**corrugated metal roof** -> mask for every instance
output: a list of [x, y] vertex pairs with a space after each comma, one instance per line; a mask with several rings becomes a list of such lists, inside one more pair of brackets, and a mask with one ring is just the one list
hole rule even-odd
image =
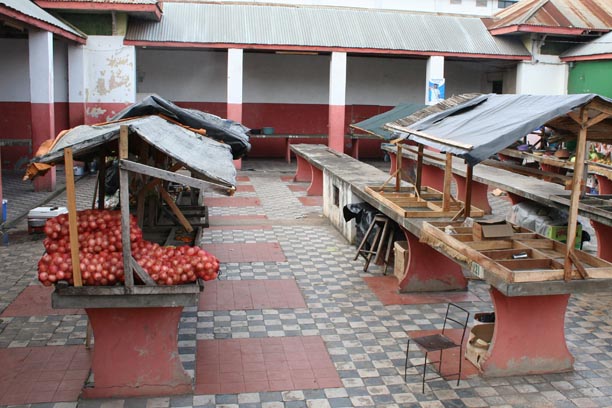
[[162, 23], [131, 22], [125, 40], [155, 42], [215, 43], [326, 47], [389, 50], [525, 56], [529, 54], [523, 45], [512, 40], [493, 37], [479, 18], [446, 16], [384, 11], [295, 6], [250, 5], [186, 3], [165, 3]]
[[489, 29], [494, 29], [519, 25], [527, 25], [565, 28], [579, 28], [595, 30], [612, 30], [612, 1], [608, 0], [523, 0], [501, 11], [495, 15]]
[[5, 6], [31, 18], [47, 23], [80, 37], [85, 38], [83, 34], [68, 25], [44, 10], [29, 0], [0, 0], [0, 4]]
[[567, 51], [561, 55], [561, 58], [578, 57], [595, 55], [606, 54], [612, 54], [612, 32], [607, 34], [606, 34], [599, 38], [586, 44], [582, 44]]
[[122, 4], [155, 4], [159, 3], [159, 0], [44, 0], [47, 2], [58, 2], [56, 3], [66, 2], [75, 3], [73, 2], [90, 3], [99, 3]]

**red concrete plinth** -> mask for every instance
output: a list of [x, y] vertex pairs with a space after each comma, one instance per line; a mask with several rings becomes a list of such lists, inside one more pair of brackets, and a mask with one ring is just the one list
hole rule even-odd
[[[488, 201], [488, 185], [478, 182], [472, 181], [471, 204], [476, 207], [480, 209], [484, 210], [485, 214], [492, 214], [492, 209]], [[457, 184], [458, 200], [465, 202], [466, 198], [465, 196], [466, 186], [467, 182], [465, 177], [454, 175], [454, 178]]]
[[154, 307], [152, 308], [128, 308], [86, 309], [94, 334], [92, 370], [94, 374], [94, 387], [83, 389], [83, 398], [105, 398], [185, 394], [193, 392], [192, 378], [186, 373], [179, 358], [178, 345], [178, 328], [182, 307]]
[[527, 200], [527, 199], [519, 195], [509, 192], [507, 192], [508, 197], [512, 205], [514, 205]]
[[309, 162], [303, 158], [299, 156], [296, 156], [297, 160], [297, 164], [296, 173], [292, 181], [299, 182], [310, 182], [312, 177], [311, 166]]
[[407, 240], [409, 253], [405, 275], [399, 282], [399, 291], [403, 293], [406, 292], [425, 292], [442, 291], [463, 290], [467, 290], [467, 281], [463, 274], [460, 266], [432, 248], [428, 245], [421, 243], [417, 237], [408, 231], [403, 230]]
[[388, 152], [388, 153], [390, 160], [390, 165], [389, 174], [393, 174], [394, 173], [397, 166], [397, 154], [392, 152]]
[[491, 287], [491, 297], [493, 301], [496, 316], [494, 333], [491, 345], [481, 364], [482, 375], [494, 377], [552, 373], [558, 373], [572, 370], [574, 359], [567, 347], [564, 332], [564, 318], [570, 295], [555, 295], [508, 297]]
[[444, 187], [444, 170], [435, 166], [431, 165], [423, 164], [422, 169], [422, 178], [421, 185], [430, 187], [435, 189], [439, 191], [443, 191]]
[[591, 224], [595, 231], [597, 240], [597, 255], [598, 257], [607, 261], [612, 262], [612, 241], [608, 240], [612, 233], [612, 227], [595, 221], [591, 220]]
[[323, 196], [323, 171], [313, 166], [311, 166], [311, 183], [307, 190], [307, 195], [312, 196]]
[[612, 180], [611, 180], [604, 176], [596, 175], [596, 178], [598, 182], [598, 193], [601, 195], [608, 195], [612, 194]]

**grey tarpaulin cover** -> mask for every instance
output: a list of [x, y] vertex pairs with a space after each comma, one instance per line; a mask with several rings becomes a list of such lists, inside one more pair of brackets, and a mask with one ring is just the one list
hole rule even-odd
[[232, 154], [234, 159], [238, 159], [248, 153], [251, 147], [247, 133], [251, 130], [236, 122], [218, 117], [208, 113], [193, 109], [181, 108], [157, 95], [152, 95], [147, 97], [140, 102], [132, 105], [124, 109], [112, 118], [111, 121], [141, 116], [161, 114], [186, 126], [196, 129], [205, 129], [209, 137], [227, 144], [231, 147]]
[[419, 110], [423, 109], [427, 105], [411, 103], [402, 103], [390, 110], [377, 115], [360, 122], [349, 125], [351, 127], [388, 140], [393, 138], [392, 132], [390, 132], [382, 127], [387, 123], [408, 116]]
[[[391, 129], [397, 135], [463, 158], [470, 164], [474, 165], [492, 156], [551, 120], [567, 113], [597, 98], [608, 104], [612, 104], [612, 100], [595, 94], [557, 95], [542, 95], [489, 94], [481, 95], [438, 113], [430, 115], [406, 127], [393, 123], [387, 123], [386, 128]], [[416, 134], [422, 132], [423, 136]]]
[[52, 164], [62, 162], [65, 148], [70, 146], [73, 150], [73, 154], [76, 159], [84, 159], [88, 157], [96, 157], [98, 148], [110, 141], [118, 139], [121, 125], [125, 125], [149, 144], [181, 163], [191, 170], [193, 176], [229, 188], [234, 187], [236, 183], [236, 171], [232, 161], [231, 150], [229, 146], [198, 134], [178, 125], [172, 123], [158, 116], [146, 116], [118, 122], [92, 126], [84, 125], [72, 129], [62, 136], [45, 155], [35, 157], [31, 162]]

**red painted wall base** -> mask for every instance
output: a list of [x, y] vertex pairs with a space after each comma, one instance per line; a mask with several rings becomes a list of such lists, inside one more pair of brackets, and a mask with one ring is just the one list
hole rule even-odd
[[[474, 181], [472, 181], [472, 186], [471, 201], [472, 205], [476, 207], [485, 211], [485, 214], [492, 214], [492, 209], [488, 201], [488, 185]], [[457, 193], [459, 200], [465, 202], [465, 191], [467, 182], [465, 177], [454, 175], [454, 178], [457, 184]]]
[[596, 175], [596, 178], [598, 182], [598, 189], [599, 189], [598, 193], [601, 195], [608, 195], [612, 194], [612, 180], [611, 180], [606, 177], [598, 175]]
[[293, 181], [298, 182], [310, 182], [312, 178], [312, 174], [311, 167], [310, 163], [301, 156], [296, 156], [297, 162], [296, 173], [295, 173]]
[[504, 295], [492, 287], [490, 291], [496, 313], [494, 333], [490, 348], [485, 356], [481, 368], [483, 375], [494, 377], [566, 372], [572, 370], [574, 358], [569, 351], [565, 340], [564, 323], [564, 318], [570, 295], [523, 296], [515, 297], [509, 297]]
[[431, 292], [442, 291], [463, 290], [467, 290], [467, 280], [464, 276], [461, 268], [459, 265], [438, 252], [428, 245], [421, 243], [417, 237], [407, 230], [403, 229], [408, 245], [408, 259], [406, 271], [404, 276], [399, 283], [399, 291], [403, 293], [408, 292]]
[[92, 368], [94, 375], [94, 388], [84, 388], [82, 396], [86, 398], [105, 398], [186, 394], [193, 392], [192, 379], [185, 371], [180, 360], [178, 350], [178, 328], [182, 307], [130, 308], [85, 309], [93, 329], [95, 341], [93, 352]]
[[307, 190], [307, 196], [323, 196], [323, 171], [311, 165], [311, 170], [312, 174], [311, 179], [311, 183]]

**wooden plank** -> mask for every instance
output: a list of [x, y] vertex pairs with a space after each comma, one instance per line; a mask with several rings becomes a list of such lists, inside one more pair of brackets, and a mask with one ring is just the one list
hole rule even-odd
[[86, 308], [131, 308], [154, 307], [178, 307], [197, 306], [199, 297], [197, 293], [179, 293], [157, 294], [142, 294], [138, 293], [134, 294], [92, 296], [88, 295], [62, 296], [55, 292], [52, 295], [52, 304], [53, 308], [77, 309]]
[[446, 161], [444, 173], [443, 190], [443, 198], [442, 211], [449, 211], [451, 203], [451, 192], [452, 170], [452, 153], [446, 153]]
[[584, 124], [588, 118], [588, 113], [584, 107], [581, 111], [581, 127], [577, 141], [576, 158], [574, 165], [574, 174], [572, 183], [569, 213], [568, 222], [568, 226], [566, 254], [564, 265], [565, 274], [564, 278], [566, 281], [571, 280], [571, 261], [570, 256], [574, 251], [577, 227], [577, 223], [579, 200], [582, 193], [582, 182], [584, 173], [586, 150], [587, 129]]
[[[128, 171], [120, 167], [119, 171], [120, 181], [120, 199], [121, 221], [123, 263], [125, 280], [125, 286], [128, 291], [134, 287], [134, 282], [131, 261], [130, 221], [129, 204], [130, 197], [129, 192], [129, 178]], [[118, 156], [120, 160], [128, 158], [128, 126], [122, 125], [120, 128], [119, 147]]]
[[151, 277], [137, 262], [132, 256], [131, 258], [131, 266], [134, 271], [143, 282], [147, 285], [155, 286], [157, 284]]
[[473, 145], [471, 145], [451, 140], [437, 137], [426, 133], [421, 131], [418, 131], [411, 129], [406, 133], [411, 133], [421, 137], [435, 142], [446, 146], [457, 147], [469, 151], [473, 150]]
[[600, 113], [600, 114], [586, 121], [587, 122], [583, 125], [588, 129], [590, 127], [595, 125], [606, 119], [612, 115], [612, 114], [606, 113]]
[[120, 162], [120, 168], [141, 174], [144, 174], [149, 176], [176, 183], [189, 186], [194, 188], [206, 190], [211, 185], [215, 185], [230, 189], [229, 186], [221, 184], [211, 181], [207, 181], [175, 173], [165, 170], [134, 162], [123, 158]]
[[160, 193], [163, 200], [167, 203], [170, 208], [172, 212], [178, 219], [180, 223], [186, 231], [190, 233], [193, 232], [193, 228], [187, 219], [183, 214], [170, 195], [162, 186], [157, 186], [158, 190]]
[[403, 159], [401, 143], [397, 145], [398, 152], [396, 156], [396, 170], [395, 191], [400, 191], [402, 176], [401, 178], [402, 170], [402, 159]]
[[540, 269], [551, 268], [553, 264], [552, 260], [548, 258], [541, 259], [517, 259], [497, 260], [497, 263], [513, 271], [524, 270], [531, 270]]
[[69, 233], [72, 269], [73, 280], [75, 286], [82, 286], [82, 279], [80, 267], [79, 246], [77, 220], [76, 197], [75, 189], [73, 153], [71, 148], [64, 148], [64, 157], [66, 184], [67, 205], [69, 218]]
[[417, 163], [416, 174], [415, 187], [418, 192], [420, 192], [421, 191], [422, 183], [423, 163], [424, 147], [422, 144], [419, 144], [418, 149]]
[[465, 208], [464, 213], [464, 217], [467, 218], [471, 216], [472, 207], [471, 204], [472, 194], [473, 172], [473, 166], [466, 163], [466, 168], [467, 172], [466, 177], [466, 187], [464, 197], [465, 197], [464, 208]]

